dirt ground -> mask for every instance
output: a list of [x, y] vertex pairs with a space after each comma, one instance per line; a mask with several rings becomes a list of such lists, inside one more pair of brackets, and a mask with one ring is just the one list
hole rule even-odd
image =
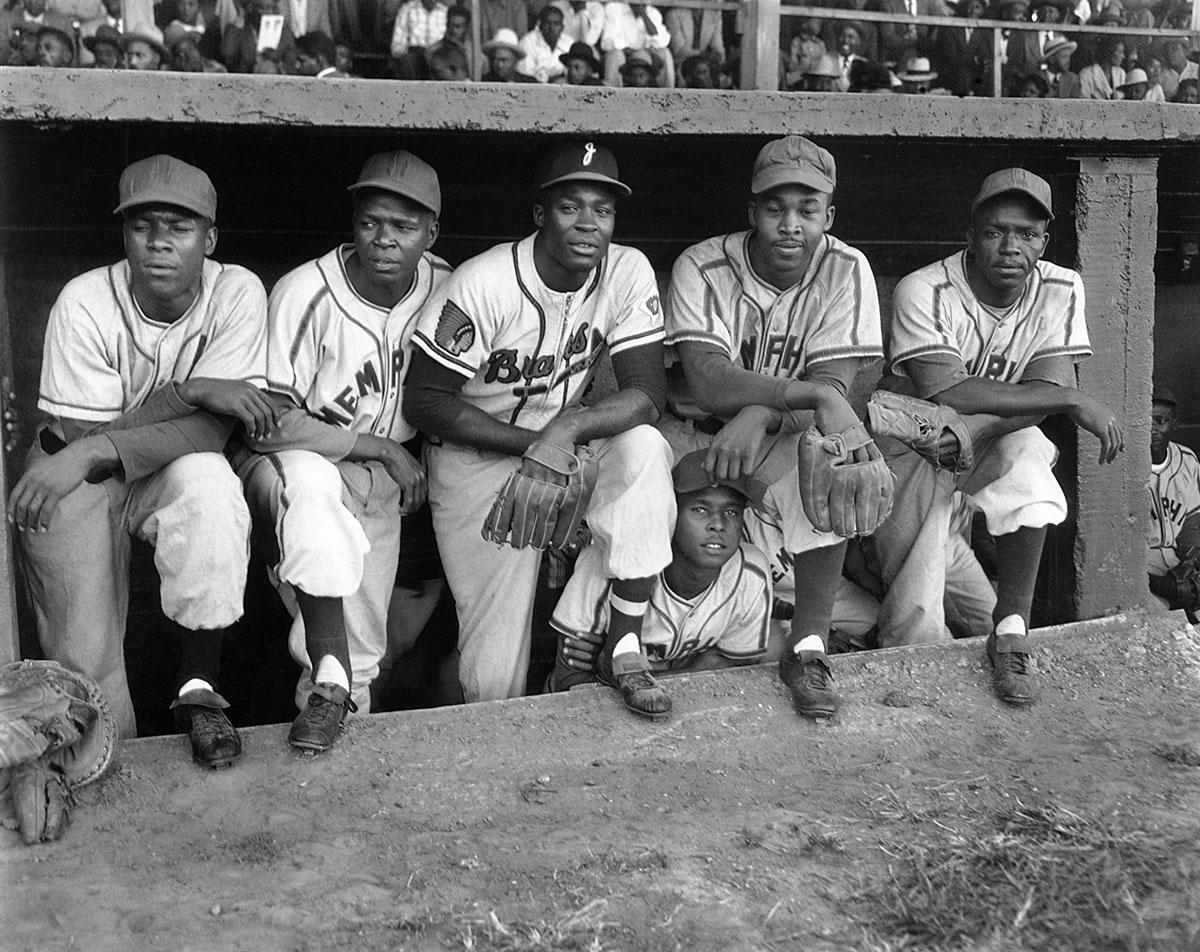
[[1031, 712], [1004, 708], [990, 696], [981, 642], [838, 657], [835, 671], [847, 704], [835, 721], [817, 724], [798, 718], [770, 668], [751, 668], [676, 679], [674, 719], [657, 725], [627, 717], [612, 691], [589, 688], [562, 696], [357, 718], [335, 750], [316, 759], [292, 754], [282, 725], [244, 730], [245, 758], [229, 772], [207, 772], [191, 763], [183, 736], [127, 743], [106, 779], [82, 791], [71, 830], [60, 843], [29, 848], [0, 830], [0, 858], [6, 881], [0, 908], [0, 946], [7, 950], [238, 950], [304, 952], [399, 950], [890, 950], [902, 948], [1198, 950], [1200, 944], [1200, 639], [1178, 616], [1152, 615], [1085, 623], [1039, 632], [1047, 692]]

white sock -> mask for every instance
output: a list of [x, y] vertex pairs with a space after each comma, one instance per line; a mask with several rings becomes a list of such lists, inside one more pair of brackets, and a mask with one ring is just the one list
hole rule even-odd
[[331, 655], [325, 655], [319, 661], [313, 677], [314, 683], [326, 683], [338, 686], [349, 692], [350, 688], [350, 683], [348, 675], [338, 659]]
[[178, 694], [181, 697], [186, 693], [193, 691], [214, 691], [213, 686], [207, 681], [197, 678], [193, 678], [184, 683], [179, 690]]
[[801, 639], [793, 650], [798, 654], [802, 651], [814, 651], [824, 653], [825, 647], [821, 637], [816, 635], [809, 635]]
[[641, 645], [638, 636], [630, 632], [621, 637], [614, 649], [613, 654], [614, 656], [627, 653], [640, 653], [641, 649]]
[[1002, 619], [996, 624], [995, 631], [996, 635], [1023, 635], [1027, 634], [1025, 622], [1019, 614], [1010, 614]]

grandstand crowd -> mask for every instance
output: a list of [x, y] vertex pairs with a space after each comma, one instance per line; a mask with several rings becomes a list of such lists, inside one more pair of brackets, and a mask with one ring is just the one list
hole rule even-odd
[[[479, 0], [477, 28], [469, 6], [434, 0], [162, 0], [154, 5], [155, 23], [125, 28], [120, 0], [13, 0], [0, 17], [0, 65], [209, 72], [293, 74], [325, 79], [365, 76], [412, 80], [510, 82], [605, 86], [728, 89], [738, 86], [743, 15], [728, 4], [708, 9], [575, 0]], [[809, 5], [895, 15], [893, 22], [781, 17], [779, 88], [787, 91], [992, 95], [994, 67], [999, 60], [1002, 96], [1197, 103], [1200, 96], [1199, 38], [1157, 37], [1122, 32], [1131, 29], [1196, 30], [1192, 3], [1177, 0], [1075, 0], [846, 0], [815, 0]], [[1001, 31], [998, 48], [993, 29], [965, 24], [979, 18], [1045, 24], [1045, 29]], [[916, 21], [921, 16], [962, 17], [964, 26], [934, 26]], [[1071, 31], [1078, 23], [1108, 28], [1105, 33]]]

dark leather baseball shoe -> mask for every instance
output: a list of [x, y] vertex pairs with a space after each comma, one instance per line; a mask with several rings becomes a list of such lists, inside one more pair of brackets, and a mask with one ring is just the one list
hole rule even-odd
[[189, 735], [194, 761], [212, 769], [221, 769], [230, 767], [242, 751], [240, 736], [223, 711], [229, 706], [222, 696], [213, 691], [205, 690], [193, 690], [179, 697], [170, 705], [177, 728]]
[[671, 698], [653, 676], [648, 661], [641, 653], [625, 652], [602, 660], [602, 666], [611, 670], [611, 678], [605, 679], [619, 690], [624, 706], [631, 712], [655, 721], [667, 719], [671, 713], [672, 705]]
[[779, 663], [779, 677], [790, 692], [800, 714], [812, 718], [828, 718], [834, 716], [840, 708], [841, 698], [834, 689], [832, 671], [824, 652], [806, 651], [796, 652], [786, 649]]
[[325, 683], [314, 684], [305, 706], [293, 723], [288, 736], [290, 745], [300, 750], [322, 752], [329, 750], [334, 744], [342, 730], [349, 713], [357, 711], [357, 707], [346, 690], [336, 685]]
[[1022, 707], [1032, 705], [1040, 697], [1041, 689], [1037, 662], [1032, 645], [1027, 635], [1017, 634], [997, 635], [994, 631], [987, 640], [987, 655], [992, 667], [992, 686], [997, 697], [1010, 705]]

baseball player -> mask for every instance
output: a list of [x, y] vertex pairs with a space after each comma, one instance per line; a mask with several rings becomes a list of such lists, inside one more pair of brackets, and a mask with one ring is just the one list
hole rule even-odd
[[275, 412], [259, 389], [265, 342], [266, 295], [259, 279], [245, 269], [209, 260], [217, 241], [215, 191], [206, 173], [171, 156], [157, 155], [131, 164], [120, 176], [118, 213], [123, 217], [125, 260], [78, 276], [64, 287], [51, 311], [45, 339], [39, 405], [50, 417], [31, 448], [27, 469], [11, 494], [7, 516], [18, 528], [41, 644], [49, 657], [100, 682], [126, 737], [136, 733], [123, 658], [128, 589], [130, 533], [154, 544], [164, 613], [183, 634], [178, 696], [172, 704], [179, 729], [189, 732], [195, 760], [211, 767], [226, 767], [241, 753], [240, 739], [222, 710], [229, 706], [217, 691], [223, 630], [242, 615], [251, 522], [239, 485], [222, 451], [237, 420], [252, 434], [264, 434], [274, 426]]
[[296, 694], [299, 711], [288, 740], [297, 749], [319, 753], [332, 747], [350, 711], [370, 709], [370, 687], [386, 649], [386, 618], [399, 556], [401, 515], [415, 510], [425, 499], [424, 469], [401, 444], [416, 434], [400, 414], [401, 393], [416, 314], [448, 277], [450, 266], [428, 252], [437, 237], [441, 200], [437, 174], [425, 162], [405, 150], [371, 155], [353, 186], [353, 240], [286, 274], [270, 295], [266, 366], [267, 386], [280, 407], [280, 423], [270, 436], [249, 442], [255, 452], [238, 465], [252, 511], [272, 521], [279, 549], [275, 574], [296, 615], [288, 641], [292, 655], [304, 668]]
[[[760, 497], [765, 488], [747, 477], [713, 479], [704, 467], [707, 451], [699, 450], [686, 454], [672, 470], [677, 509], [670, 564], [656, 576], [649, 600], [650, 607], [640, 639], [653, 671], [701, 670], [758, 662], [767, 651], [772, 590], [766, 558], [758, 548], [743, 539], [743, 514], [752, 496]], [[562, 690], [589, 680], [609, 626], [608, 580], [604, 574], [601, 555], [594, 546], [583, 551], [552, 615], [551, 625], [559, 634], [558, 654], [550, 682], [550, 690]]]
[[[815, 528], [802, 508], [796, 467], [798, 430], [812, 418], [822, 435], [838, 433], [860, 424], [845, 395], [859, 368], [883, 355], [875, 280], [864, 255], [827, 233], [834, 220], [835, 161], [828, 151], [797, 135], [764, 145], [753, 166], [748, 230], [711, 238], [687, 249], [674, 264], [666, 310], [667, 344], [675, 349], [684, 374], [671, 378], [670, 414], [660, 425], [678, 456], [695, 448], [707, 448], [706, 467], [714, 479], [735, 478], [748, 473], [770, 487], [766, 499], [773, 514], [747, 518], [747, 537], [806, 581], [792, 618], [789, 643], [780, 660], [780, 676], [804, 716], [829, 718], [840, 706], [824, 647], [845, 552], [845, 538]], [[879, 452], [869, 440], [856, 458], [879, 458]]]
[[1192, 450], [1170, 440], [1175, 424], [1176, 399], [1172, 390], [1155, 384], [1152, 396], [1151, 432], [1151, 464], [1148, 485], [1151, 513], [1147, 567], [1151, 592], [1170, 609], [1182, 608], [1194, 613], [1200, 606], [1200, 580], [1197, 565], [1200, 548], [1200, 462]]
[[963, 417], [970, 435], [960, 426], [944, 425], [938, 447], [924, 457], [892, 437], [884, 441], [885, 454], [897, 477], [896, 509], [874, 537], [887, 590], [880, 612], [881, 643], [885, 646], [944, 640], [945, 542], [954, 489], [960, 489], [972, 507], [983, 511], [997, 548], [997, 601], [986, 651], [993, 667], [993, 689], [1002, 700], [1015, 705], [1033, 704], [1039, 693], [1037, 666], [1027, 635], [1034, 585], [1047, 525], [1063, 521], [1067, 503], [1052, 472], [1057, 450], [1036, 426], [1046, 415], [1063, 413], [1100, 439], [1100, 463], [1111, 462], [1123, 448], [1122, 426], [1110, 410], [1076, 388], [1076, 363], [1091, 354], [1085, 321], [1083, 285], [1077, 273], [1041, 260], [1053, 214], [1050, 184], [1026, 170], [1012, 167], [987, 176], [972, 204], [966, 249], [908, 275], [896, 288], [889, 353], [890, 389], [901, 389]]
[[[612, 579], [608, 636], [612, 673], [634, 705], [661, 714], [670, 704], [664, 692], [639, 688], [648, 667], [637, 640], [655, 576], [671, 561], [670, 537], [675, 516], [670, 449], [653, 426], [664, 400], [661, 309], [653, 271], [643, 253], [611, 242], [618, 196], [629, 195], [611, 151], [595, 142], [577, 142], [555, 148], [538, 180], [539, 195], [533, 209], [536, 232], [520, 241], [499, 245], [460, 266], [448, 284], [444, 307], [427, 309], [420, 317], [405, 402], [405, 417], [441, 443], [428, 452], [429, 495], [439, 548], [460, 618], [460, 679], [467, 702], [519, 696], [525, 692], [534, 593], [540, 557], [536, 549], [498, 546], [481, 538], [481, 528], [510, 477], [533, 478], [546, 469], [528, 456], [574, 458], [585, 444], [598, 462], [598, 475], [586, 514], [606, 579]], [[608, 351], [619, 390], [585, 407], [580, 403], [599, 358]]]

